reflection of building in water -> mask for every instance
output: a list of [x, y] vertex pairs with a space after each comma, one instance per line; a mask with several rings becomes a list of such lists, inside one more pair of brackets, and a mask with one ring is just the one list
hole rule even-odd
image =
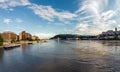
[[100, 39], [120, 39], [120, 31], [117, 30], [117, 28], [115, 28], [115, 31], [111, 30], [106, 31], [108, 32], [103, 32], [97, 36], [99, 40]]
[[2, 59], [4, 53], [4, 49], [1, 48], [0, 51], [0, 59]]

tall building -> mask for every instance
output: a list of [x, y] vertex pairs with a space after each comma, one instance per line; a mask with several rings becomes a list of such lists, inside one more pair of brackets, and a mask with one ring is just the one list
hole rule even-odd
[[24, 31], [22, 31], [19, 35], [19, 40], [28, 40], [32, 38], [32, 35], [31, 34]]
[[32, 35], [30, 33], [26, 33], [26, 37], [27, 41], [28, 39], [32, 39]]
[[1, 35], [4, 41], [13, 41], [11, 40], [17, 41], [17, 34], [13, 33], [15, 32], [6, 31], [2, 33], [1, 34]]
[[27, 32], [23, 31], [19, 34], [19, 40], [25, 40], [25, 33]]

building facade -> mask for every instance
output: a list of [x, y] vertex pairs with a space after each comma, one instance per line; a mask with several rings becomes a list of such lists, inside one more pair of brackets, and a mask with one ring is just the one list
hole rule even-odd
[[32, 40], [38, 40], [39, 39], [38, 36], [34, 36], [36, 35], [32, 36]]
[[111, 30], [109, 30], [105, 32], [103, 32], [97, 36], [99, 40], [100, 39], [120, 39], [120, 31], [117, 30], [117, 28], [115, 28], [115, 31]]
[[4, 41], [8, 42], [9, 41], [17, 41], [18, 40], [17, 36], [19, 36], [13, 32], [7, 31], [2, 33], [1, 34], [1, 35]]
[[19, 40], [29, 40], [33, 37], [32, 36], [31, 34], [24, 31], [22, 31], [19, 35]]

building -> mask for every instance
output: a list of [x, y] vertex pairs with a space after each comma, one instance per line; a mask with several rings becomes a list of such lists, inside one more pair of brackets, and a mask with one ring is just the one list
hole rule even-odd
[[97, 36], [99, 40], [100, 39], [120, 39], [120, 31], [117, 30], [117, 28], [115, 28], [115, 31], [111, 30], [109, 30], [105, 32], [103, 32]]
[[27, 38], [25, 36], [26, 32], [24, 31], [22, 31], [19, 35], [19, 40], [25, 40]]
[[8, 42], [8, 41], [12, 42], [10, 41], [17, 41], [18, 40], [17, 36], [19, 36], [13, 32], [8, 31], [4, 31], [6, 32], [1, 33], [1, 35], [4, 41]]
[[36, 35], [32, 36], [32, 40], [36, 40], [39, 39], [38, 36], [34, 36]]
[[24, 31], [22, 31], [19, 35], [19, 40], [28, 40], [32, 39], [32, 35], [31, 34]]

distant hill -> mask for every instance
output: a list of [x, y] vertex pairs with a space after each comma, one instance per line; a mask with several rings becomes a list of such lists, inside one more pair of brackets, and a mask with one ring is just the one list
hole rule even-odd
[[62, 40], [69, 40], [67, 39], [73, 40], [77, 39], [82, 40], [95, 39], [96, 39], [96, 36], [89, 36], [91, 35], [87, 36], [89, 35], [84, 36], [86, 35], [82, 36], [84, 35], [80, 35], [68, 34], [60, 34], [58, 35], [57, 35], [51, 38], [52, 39], [58, 39], [58, 38]]
[[80, 36], [79, 35], [67, 34], [61, 34], [57, 35], [51, 38], [52, 39], [56, 39], [61, 38], [59, 39], [65, 40], [69, 38], [70, 39], [80, 38]]

